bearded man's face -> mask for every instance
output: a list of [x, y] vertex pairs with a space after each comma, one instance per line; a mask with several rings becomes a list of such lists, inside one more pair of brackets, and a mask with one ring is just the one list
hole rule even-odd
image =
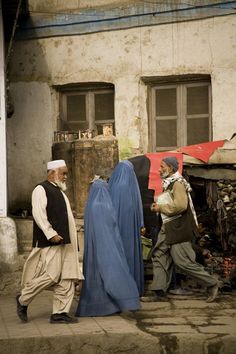
[[161, 178], [164, 179], [168, 177], [172, 174], [173, 174], [173, 169], [163, 161], [162, 161], [160, 165], [159, 171], [160, 173]]
[[56, 170], [55, 171], [54, 178], [54, 182], [62, 191], [66, 191], [67, 187], [66, 182], [68, 175], [68, 170], [66, 166], [59, 168]]

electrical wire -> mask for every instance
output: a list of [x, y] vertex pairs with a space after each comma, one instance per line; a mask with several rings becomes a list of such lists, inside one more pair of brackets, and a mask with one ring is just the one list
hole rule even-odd
[[[188, 10], [202, 9], [203, 8], [215, 7], [215, 3], [214, 5], [210, 4], [211, 5], [207, 4], [209, 5], [194, 6], [190, 8], [173, 9], [169, 10], [159, 11], [149, 12], [143, 13], [139, 13], [128, 15], [118, 16], [114, 17], [98, 18], [98, 14], [96, 14], [96, 19], [81, 21], [62, 23], [58, 24], [54, 24], [36, 25], [32, 27], [21, 27], [22, 30], [40, 29], [42, 28], [57, 27], [68, 26], [79, 25], [96, 23], [103, 22], [117, 21], [125, 19], [136, 18], [138, 18], [146, 16], [154, 16], [162, 14], [175, 13], [179, 13]], [[236, 1], [227, 2], [230, 3], [235, 3], [236, 5]], [[234, 10], [236, 10], [233, 8], [229, 8]], [[67, 16], [69, 15], [68, 13]]]
[[23, 0], [19, 0], [18, 3], [16, 11], [16, 13], [13, 25], [11, 36], [10, 40], [6, 57], [5, 64], [5, 69], [7, 72], [8, 65], [10, 60], [10, 56], [12, 48], [14, 37], [16, 31], [17, 23], [20, 12], [22, 1]]

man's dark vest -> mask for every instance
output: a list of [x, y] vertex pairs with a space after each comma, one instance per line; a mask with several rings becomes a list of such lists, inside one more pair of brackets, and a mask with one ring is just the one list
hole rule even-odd
[[[48, 220], [52, 227], [57, 233], [59, 235], [63, 237], [63, 243], [65, 244], [70, 243], [69, 229], [68, 218], [66, 203], [60, 188], [47, 181], [45, 181], [39, 184], [45, 189], [47, 200], [47, 205], [46, 209], [47, 215]], [[41, 248], [54, 245], [54, 246], [58, 244], [52, 244], [46, 237], [43, 232], [38, 226], [34, 219], [33, 224], [33, 247], [39, 247]]]
[[[196, 224], [188, 201], [188, 205], [186, 211], [182, 212], [179, 217], [170, 221], [166, 223], [165, 222], [166, 243], [169, 244], [173, 244], [191, 241], [198, 235], [198, 232]], [[170, 185], [168, 189], [172, 190], [175, 182], [174, 183]]]

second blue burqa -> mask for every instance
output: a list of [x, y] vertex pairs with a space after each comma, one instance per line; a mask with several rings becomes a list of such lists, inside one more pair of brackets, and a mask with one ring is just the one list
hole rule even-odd
[[139, 295], [136, 284], [129, 271], [117, 223], [115, 211], [111, 201], [107, 183], [99, 179], [91, 186], [87, 203], [85, 210], [85, 229], [84, 248], [83, 271], [85, 278], [81, 293], [80, 300], [76, 313], [77, 316], [102, 316], [129, 310], [136, 310], [140, 308]]
[[118, 225], [120, 232], [126, 257], [130, 271], [137, 284], [140, 296], [143, 296], [144, 286], [144, 273], [142, 253], [140, 234], [140, 229], [144, 226], [143, 215], [143, 207], [138, 183], [132, 163], [130, 161], [124, 160], [119, 163], [114, 170], [109, 181], [109, 189], [111, 196], [112, 202], [115, 208], [117, 215]]

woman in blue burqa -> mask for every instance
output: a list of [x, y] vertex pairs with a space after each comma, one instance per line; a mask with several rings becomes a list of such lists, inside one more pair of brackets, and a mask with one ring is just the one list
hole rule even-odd
[[89, 194], [84, 216], [85, 220], [83, 272], [85, 279], [82, 287], [79, 304], [76, 312], [76, 316], [104, 316], [119, 312], [131, 310], [136, 310], [140, 308], [139, 295], [136, 284], [129, 271], [117, 223], [116, 214], [112, 204], [108, 188], [108, 184], [103, 180], [99, 179], [94, 182], [90, 188]]
[[108, 183], [109, 185], [109, 189], [112, 201], [117, 214], [118, 224], [128, 265], [131, 273], [137, 285], [141, 297], [144, 291], [144, 273], [142, 251], [140, 233], [141, 228], [144, 226], [143, 215], [143, 207], [138, 183], [132, 163], [127, 160], [125, 160], [118, 163], [111, 176]]

